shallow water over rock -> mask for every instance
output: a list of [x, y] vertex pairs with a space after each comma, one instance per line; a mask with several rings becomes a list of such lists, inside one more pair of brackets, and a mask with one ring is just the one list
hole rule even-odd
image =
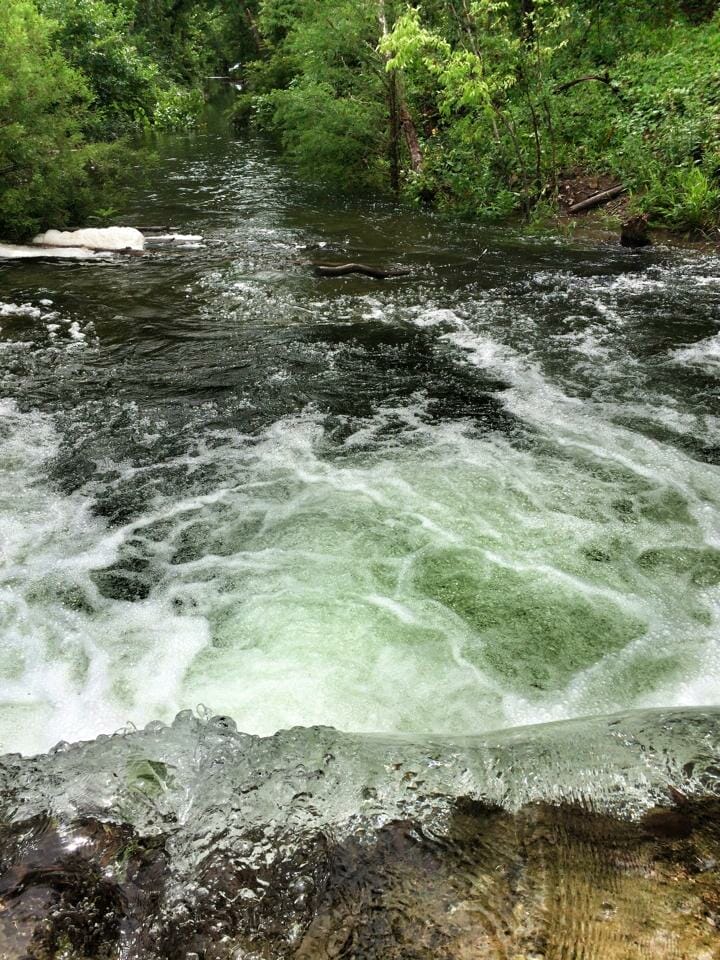
[[530, 728], [483, 738], [415, 740], [342, 734], [329, 728], [295, 729], [264, 739], [238, 734], [229, 718], [197, 718], [183, 713], [174, 723], [74, 747], [60, 746], [52, 755], [32, 760], [7, 757], [0, 765], [0, 940], [8, 957], [226, 958], [347, 957], [381, 958], [632, 957], [713, 957], [718, 943], [720, 916], [718, 787], [720, 783], [720, 716], [716, 710], [635, 714]]

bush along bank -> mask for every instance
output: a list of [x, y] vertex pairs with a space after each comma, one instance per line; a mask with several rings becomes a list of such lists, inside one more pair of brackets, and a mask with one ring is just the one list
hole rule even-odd
[[651, 223], [686, 232], [717, 234], [720, 218], [720, 13], [712, 0], [423, 0], [410, 6], [389, 0], [265, 0], [249, 11], [256, 29], [256, 55], [245, 67], [247, 93], [238, 100], [238, 118], [272, 133], [301, 171], [333, 183], [372, 192], [394, 191], [408, 201], [492, 220], [522, 216], [543, 220], [562, 207], [568, 185], [585, 180], [626, 187], [630, 199], [622, 207], [627, 215], [647, 213]]
[[203, 78], [234, 61], [252, 41], [247, 22], [232, 0], [3, 0], [0, 4], [0, 240], [21, 242], [44, 228], [83, 224], [91, 214], [102, 218], [111, 212], [115, 190], [138, 161], [129, 139], [143, 129], [184, 129], [196, 124], [203, 105]]

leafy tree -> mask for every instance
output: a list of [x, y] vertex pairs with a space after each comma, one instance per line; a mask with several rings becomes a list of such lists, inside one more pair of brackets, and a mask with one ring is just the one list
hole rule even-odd
[[107, 148], [88, 145], [82, 132], [89, 124], [89, 106], [92, 94], [85, 80], [52, 45], [54, 25], [40, 15], [31, 0], [5, 0], [0, 7], [0, 192], [0, 235], [7, 239], [22, 239], [47, 224], [60, 225], [84, 216], [96, 197], [96, 191], [111, 160]]
[[141, 55], [130, 37], [133, 7], [113, 5], [105, 0], [41, 0], [43, 11], [56, 25], [52, 38], [66, 58], [84, 77], [93, 97], [92, 132], [96, 137], [114, 136], [130, 128], [150, 123], [157, 98], [158, 69], [152, 61]]
[[329, 177], [345, 185], [381, 187], [387, 180], [386, 72], [378, 48], [380, 26], [375, 5], [347, 0], [267, 0], [260, 10], [259, 27], [272, 50], [269, 62], [256, 67], [253, 79], [256, 86], [266, 86], [268, 76], [274, 80], [280, 75], [283, 85], [262, 93], [256, 100], [261, 122], [279, 135], [288, 153], [301, 167], [314, 176]]
[[19, 236], [41, 222], [57, 223], [89, 204], [94, 183], [107, 183], [112, 153], [104, 142], [152, 125], [180, 129], [193, 125], [201, 111], [205, 75], [237, 66], [246, 90], [237, 102], [237, 115], [274, 134], [301, 171], [339, 186], [400, 193], [404, 198], [494, 219], [553, 208], [563, 178], [600, 173], [620, 180], [633, 191], [635, 205], [677, 228], [706, 229], [720, 222], [720, 14], [716, 0], [412, 0], [195, 0], [2, 0], [0, 52], [0, 151], [5, 175], [0, 187], [0, 222]]

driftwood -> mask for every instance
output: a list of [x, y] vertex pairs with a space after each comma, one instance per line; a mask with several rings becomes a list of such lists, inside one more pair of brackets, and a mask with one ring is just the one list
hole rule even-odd
[[422, 151], [414, 122], [404, 102], [400, 109], [400, 124], [405, 137], [406, 142], [410, 156], [413, 172], [418, 173], [422, 170], [424, 161]]
[[379, 280], [397, 277], [406, 276], [411, 272], [408, 270], [386, 270], [373, 267], [358, 263], [347, 263], [339, 265], [315, 264], [314, 269], [315, 275], [321, 277], [332, 277], [345, 276], [351, 274], [360, 274]]
[[602, 204], [607, 203], [626, 192], [625, 186], [617, 186], [596, 194], [570, 207], [568, 213], [572, 214], [591, 209]]

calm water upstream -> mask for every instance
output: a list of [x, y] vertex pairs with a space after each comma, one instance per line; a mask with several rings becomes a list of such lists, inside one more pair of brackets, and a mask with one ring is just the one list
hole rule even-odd
[[[138, 187], [122, 220], [129, 224], [162, 224], [205, 237], [202, 243], [105, 263], [0, 265], [0, 750], [28, 752], [173, 715], [199, 704], [234, 718], [241, 730], [264, 735], [292, 725], [325, 724], [352, 731], [462, 734], [638, 707], [718, 704], [720, 694], [720, 259], [659, 248], [639, 254], [584, 242], [561, 242], [342, 200], [298, 185], [262, 144], [211, 135], [166, 141], [148, 187]], [[316, 280], [307, 262], [320, 258], [410, 266], [413, 276], [381, 283], [362, 278]]]

